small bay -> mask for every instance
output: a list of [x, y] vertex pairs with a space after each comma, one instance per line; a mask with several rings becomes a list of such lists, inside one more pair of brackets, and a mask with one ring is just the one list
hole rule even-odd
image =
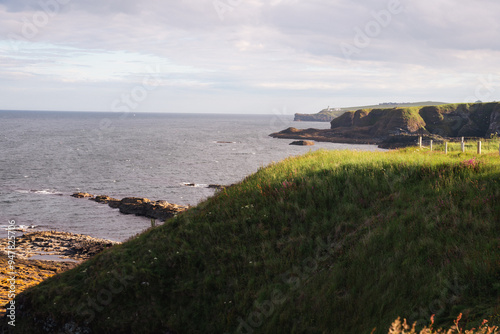
[[18, 227], [35, 227], [34, 230], [56, 230], [84, 234], [116, 241], [123, 241], [149, 227], [150, 223], [147, 218], [121, 214], [116, 210], [89, 200], [69, 197], [72, 193], [81, 191], [99, 195], [108, 195], [115, 198], [142, 197], [185, 205], [195, 205], [215, 192], [208, 185], [228, 185], [239, 181], [247, 175], [272, 162], [318, 149], [341, 149], [378, 150], [376, 146], [320, 143], [307, 147], [289, 145], [292, 140], [272, 139], [268, 135], [291, 126], [299, 128], [329, 128], [329, 123], [293, 122], [293, 115], [239, 115], [209, 114], [127, 113], [0, 111], [0, 226], [5, 227], [14, 219]]

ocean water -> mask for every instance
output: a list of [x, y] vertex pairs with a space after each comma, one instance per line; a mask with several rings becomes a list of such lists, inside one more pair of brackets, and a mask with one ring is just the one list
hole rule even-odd
[[106, 205], [96, 203], [87, 199], [75, 199], [69, 195], [81, 191], [99, 195], [103, 194], [120, 199], [124, 197], [146, 197], [152, 200], [165, 200], [172, 203], [195, 205], [213, 194], [215, 190], [205, 187], [210, 184], [230, 184], [239, 181], [247, 175], [272, 162], [318, 149], [341, 149], [378, 150], [376, 146], [321, 143], [311, 147], [289, 146], [291, 140], [273, 139], [267, 135], [292, 126], [299, 128], [328, 128], [329, 123], [294, 122], [292, 115], [253, 115], [109, 113], [0, 111], [0, 225], [4, 228], [14, 219], [17, 226], [31, 227], [35, 230], [55, 230], [86, 234], [121, 242], [151, 226], [148, 218], [122, 214]]

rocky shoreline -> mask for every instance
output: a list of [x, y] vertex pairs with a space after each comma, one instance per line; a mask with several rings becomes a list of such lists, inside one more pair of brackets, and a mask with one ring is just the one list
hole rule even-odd
[[364, 138], [360, 136], [347, 136], [334, 132], [329, 129], [316, 129], [312, 128], [306, 129], [299, 129], [291, 127], [282, 131], [270, 134], [271, 137], [284, 139], [305, 140], [311, 141], [312, 140], [320, 142], [345, 143], [350, 144], [378, 144], [381, 142], [376, 138], [370, 138], [368, 137]]
[[0, 273], [2, 277], [0, 288], [0, 316], [5, 313], [5, 306], [10, 300], [8, 297], [12, 281], [12, 270], [9, 269], [9, 260], [14, 260], [15, 276], [15, 294], [17, 295], [28, 288], [37, 284], [50, 277], [75, 267], [80, 263], [92, 257], [106, 249], [120, 243], [104, 239], [93, 238], [89, 236], [65, 232], [51, 231], [38, 231], [34, 232], [25, 233], [15, 238], [15, 255], [13, 259], [8, 257], [9, 253], [2, 251], [8, 249], [9, 243], [7, 238], [0, 239]]
[[[9, 243], [7, 238], [0, 239], [0, 260], [2, 280], [0, 286], [0, 316], [4, 314], [6, 310], [4, 306], [11, 300], [8, 298], [11, 286], [15, 286], [16, 295], [30, 287], [40, 283], [45, 279], [73, 268], [83, 261], [87, 260], [106, 249], [120, 243], [104, 239], [99, 239], [84, 235], [54, 231], [46, 231], [28, 232], [20, 231], [16, 233], [15, 244], [15, 254], [13, 259], [9, 257], [8, 249]], [[146, 198], [134, 197], [128, 197], [120, 200], [106, 195], [94, 195], [87, 193], [75, 193], [70, 196], [77, 198], [86, 198], [102, 204], [106, 204], [124, 214], [133, 214], [160, 220], [166, 220], [188, 209], [190, 207], [170, 203], [161, 200], [155, 201]], [[15, 285], [11, 279], [13, 271], [9, 269], [9, 260], [14, 261]], [[211, 187], [219, 189], [223, 186], [214, 185]]]
[[424, 140], [434, 140], [435, 142], [452, 141], [462, 137], [471, 138], [489, 138], [500, 134], [500, 103], [494, 102], [490, 103], [457, 104], [417, 107], [399, 107], [380, 109], [362, 109], [346, 112], [340, 116], [332, 119], [330, 129], [307, 129], [301, 130], [291, 127], [280, 132], [270, 134], [271, 137], [278, 138], [310, 140], [339, 143], [358, 144], [375, 144], [382, 148], [397, 148], [415, 145], [419, 136], [422, 136]]
[[106, 195], [95, 195], [82, 192], [71, 194], [72, 197], [79, 198], [86, 198], [101, 204], [107, 204], [112, 208], [120, 209], [118, 210], [124, 214], [133, 214], [163, 221], [176, 215], [188, 209], [188, 206], [173, 204], [163, 200], [153, 201], [147, 198], [133, 197], [127, 197], [120, 200]]
[[349, 144], [363, 144], [376, 145], [380, 148], [387, 149], [394, 149], [417, 145], [419, 137], [422, 137], [423, 141], [427, 141], [432, 140], [436, 143], [448, 141], [457, 141], [457, 138], [449, 137], [443, 137], [438, 135], [426, 134], [421, 135], [419, 134], [406, 134], [402, 133], [388, 136], [384, 138], [370, 138], [361, 134], [341, 136], [340, 134], [328, 129], [307, 129], [301, 130], [292, 127], [277, 133], [270, 134], [271, 138], [290, 139], [308, 141], [327, 142]]
[[[88, 259], [108, 248], [121, 243], [105, 239], [95, 238], [90, 236], [57, 231], [37, 231], [23, 234], [15, 238], [15, 249], [16, 257], [28, 259], [34, 257], [52, 256], [75, 262], [80, 262]], [[7, 239], [4, 238], [0, 240], [0, 249], [7, 249], [8, 243]]]

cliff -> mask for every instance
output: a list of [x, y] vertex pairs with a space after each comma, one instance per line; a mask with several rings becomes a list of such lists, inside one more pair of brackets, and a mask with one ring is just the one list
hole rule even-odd
[[441, 105], [446, 104], [442, 102], [426, 101], [424, 102], [402, 103], [382, 103], [378, 105], [374, 105], [342, 108], [334, 109], [329, 108], [321, 110], [321, 111], [315, 114], [308, 114], [296, 113], [295, 116], [294, 121], [311, 121], [326, 122], [330, 122], [337, 117], [341, 116], [344, 113], [350, 111], [354, 111], [362, 109], [387, 109], [397, 107], [407, 107], [430, 106]]
[[421, 135], [431, 138], [441, 139], [457, 137], [478, 137], [489, 138], [493, 135], [500, 134], [500, 103], [495, 102], [491, 103], [459, 104], [449, 104], [434, 106], [380, 109], [362, 109], [347, 112], [331, 121], [331, 128], [327, 130], [312, 129], [302, 130], [291, 128], [270, 135], [275, 138], [304, 139], [323, 141], [351, 143], [375, 143], [385, 147], [394, 147], [411, 145], [416, 136]]
[[323, 109], [323, 110], [315, 114], [306, 114], [296, 113], [294, 119], [294, 121], [309, 121], [328, 122], [332, 121], [335, 118], [341, 115], [346, 111], [342, 110], [335, 110]]

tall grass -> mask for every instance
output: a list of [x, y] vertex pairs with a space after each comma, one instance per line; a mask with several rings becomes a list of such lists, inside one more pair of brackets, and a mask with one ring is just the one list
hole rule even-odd
[[[496, 138], [487, 139], [481, 138], [474, 140], [464, 140], [464, 146], [465, 152], [469, 154], [473, 154], [477, 153], [478, 141], [481, 141], [481, 152], [484, 154], [491, 154], [495, 153], [499, 154], [500, 148], [500, 138], [494, 137]], [[454, 141], [448, 141], [448, 153], [462, 153], [461, 144], [460, 140]], [[437, 152], [445, 152], [445, 142], [433, 142], [433, 150]], [[430, 150], [430, 145], [429, 141], [425, 141], [427, 142], [423, 142], [423, 150]]]
[[[151, 229], [126, 243], [105, 252], [75, 269], [51, 279], [28, 291], [21, 297], [27, 316], [20, 316], [19, 325], [32, 330], [37, 319], [53, 318], [59, 325], [72, 320], [100, 333], [157, 332], [168, 329], [181, 333], [368, 333], [376, 326], [378, 333], [385, 333], [394, 319], [401, 315], [421, 329], [432, 314], [436, 314], [436, 325], [452, 325], [458, 314], [463, 312], [462, 325], [478, 327], [485, 317], [493, 324], [499, 322], [500, 266], [500, 157], [495, 153], [478, 156], [473, 153], [444, 154], [409, 148], [399, 151], [381, 152], [319, 151], [271, 164], [162, 225]], [[129, 278], [119, 291], [102, 299], [114, 271]]]

